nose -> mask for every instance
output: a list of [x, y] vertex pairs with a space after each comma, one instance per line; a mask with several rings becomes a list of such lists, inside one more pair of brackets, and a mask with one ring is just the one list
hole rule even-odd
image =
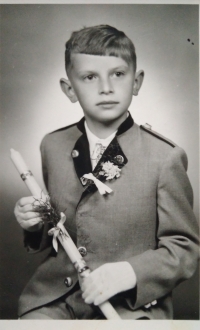
[[105, 78], [100, 79], [99, 84], [99, 94], [106, 94], [106, 95], [114, 92], [113, 86], [111, 81], [109, 77], [105, 77]]

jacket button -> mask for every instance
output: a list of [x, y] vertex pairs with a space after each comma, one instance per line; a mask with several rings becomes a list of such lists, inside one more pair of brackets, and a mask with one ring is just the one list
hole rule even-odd
[[84, 185], [85, 187], [86, 183], [87, 185], [88, 179], [86, 179], [86, 178], [82, 176], [80, 179], [83, 186]]
[[115, 158], [115, 159], [119, 164], [123, 164], [124, 160], [124, 157], [121, 155], [117, 155]]
[[86, 256], [87, 255], [87, 251], [85, 247], [79, 247], [78, 250], [82, 257]]
[[72, 279], [70, 277], [66, 277], [64, 281], [65, 285], [68, 287], [70, 287], [73, 283]]
[[71, 154], [73, 158], [75, 158], [79, 156], [79, 154], [78, 150], [76, 150], [74, 149]]

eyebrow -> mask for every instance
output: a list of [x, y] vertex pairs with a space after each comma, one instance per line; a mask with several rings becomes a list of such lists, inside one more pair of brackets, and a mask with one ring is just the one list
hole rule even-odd
[[118, 66], [112, 69], [114, 71], [125, 69], [129, 69], [129, 65], [121, 65], [119, 66]]
[[[93, 74], [98, 74], [98, 70], [97, 72], [96, 69], [92, 70], [91, 69], [89, 70], [85, 69], [87, 70], [81, 69], [83, 70], [80, 70], [76, 73], [79, 75], [88, 74], [86, 75]], [[119, 65], [121, 66], [114, 67], [110, 69], [109, 68], [109, 72], [121, 70], [125, 70], [129, 69], [129, 66], [127, 65], [128, 66], [124, 65]]]

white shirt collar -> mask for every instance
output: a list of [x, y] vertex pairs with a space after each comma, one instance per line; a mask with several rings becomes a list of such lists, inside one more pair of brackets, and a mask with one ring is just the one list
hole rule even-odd
[[97, 137], [97, 136], [92, 133], [87, 124], [86, 121], [84, 123], [87, 136], [89, 143], [90, 150], [90, 154], [91, 156], [93, 152], [95, 147], [96, 143], [100, 143], [105, 147], [107, 147], [113, 139], [115, 136], [117, 132], [117, 130], [105, 139], [101, 139]]

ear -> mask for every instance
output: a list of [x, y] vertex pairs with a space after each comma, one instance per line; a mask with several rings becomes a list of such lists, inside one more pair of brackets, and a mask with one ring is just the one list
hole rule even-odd
[[133, 87], [133, 95], [137, 96], [140, 89], [142, 85], [144, 77], [144, 72], [145, 71], [142, 70], [138, 71], [135, 75], [135, 79]]
[[77, 97], [73, 88], [71, 84], [70, 80], [62, 78], [60, 80], [60, 84], [61, 88], [65, 95], [69, 98], [72, 103], [74, 103], [78, 101]]

